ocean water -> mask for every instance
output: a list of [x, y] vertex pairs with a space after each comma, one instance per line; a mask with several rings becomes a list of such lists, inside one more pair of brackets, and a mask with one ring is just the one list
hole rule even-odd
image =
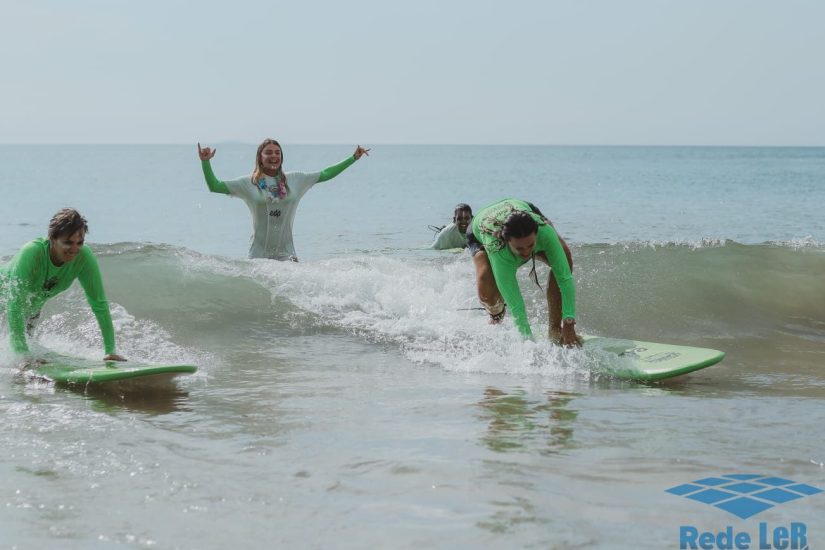
[[[135, 361], [196, 363], [201, 369], [165, 392], [109, 392], [60, 388], [18, 373], [0, 333], [0, 544], [9, 548], [414, 548], [677, 548], [683, 524], [718, 533], [729, 525], [757, 536], [759, 521], [776, 527], [804, 521], [812, 548], [825, 542], [825, 493], [786, 503], [746, 520], [664, 490], [694, 480], [731, 473], [770, 474], [825, 489], [825, 369], [825, 148], [380, 146], [337, 178], [310, 191], [300, 205], [294, 234], [300, 264], [245, 259], [251, 222], [243, 202], [206, 191], [194, 146], [0, 146], [0, 260], [7, 261], [24, 242], [44, 234], [51, 214], [63, 206], [76, 206], [91, 223], [88, 238], [101, 263], [122, 354]], [[519, 274], [537, 341], [522, 342], [510, 321], [490, 327], [476, 305], [472, 264], [466, 252], [430, 252], [428, 225], [447, 223], [458, 201], [477, 208], [508, 195], [533, 201], [571, 244], [575, 264], [580, 332], [715, 348], [728, 353], [722, 364], [660, 384], [639, 384], [612, 379], [599, 362], [580, 350], [562, 350], [545, 340], [547, 307], [540, 290]], [[41, 347], [88, 358], [101, 355], [100, 335], [81, 290], [75, 287], [48, 304], [33, 340]], [[287, 170], [318, 170], [351, 154], [352, 146], [284, 146]], [[213, 167], [225, 179], [249, 173], [255, 145], [219, 144]]]

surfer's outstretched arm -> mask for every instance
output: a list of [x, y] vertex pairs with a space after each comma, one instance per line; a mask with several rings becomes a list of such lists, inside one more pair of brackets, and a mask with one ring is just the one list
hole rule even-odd
[[27, 341], [26, 332], [27, 318], [36, 313], [30, 311], [29, 302], [36, 292], [34, 281], [40, 277], [39, 272], [42, 262], [38, 256], [38, 249], [32, 243], [23, 247], [14, 259], [6, 267], [6, 290], [5, 294], [6, 306], [6, 320], [8, 325], [11, 350], [18, 356], [28, 356], [30, 352]]
[[206, 183], [210, 191], [214, 193], [229, 194], [231, 193], [225, 183], [216, 177], [212, 169], [210, 161], [216, 154], [216, 150], [208, 147], [202, 148], [201, 147], [200, 143], [198, 143], [198, 153], [202, 163], [202, 168]]
[[105, 353], [104, 360], [127, 361], [123, 356], [116, 354], [115, 335], [109, 304], [105, 294], [101, 275], [96, 257], [88, 248], [84, 246], [83, 253], [84, 266], [78, 275], [78, 280], [86, 295], [89, 304], [97, 320], [103, 340]]
[[353, 164], [364, 155], [369, 156], [369, 149], [364, 148], [359, 145], [356, 149], [354, 154], [342, 161], [321, 171], [318, 178], [318, 183], [327, 181], [337, 176], [347, 168]]
[[532, 339], [532, 332], [527, 315], [523, 296], [520, 291], [516, 276], [516, 268], [502, 261], [494, 255], [490, 259], [490, 263], [495, 279], [498, 288], [505, 303], [512, 313], [516, 326], [521, 334], [526, 339]]
[[548, 334], [551, 339], [556, 340], [565, 346], [581, 345], [581, 339], [576, 335], [575, 328], [576, 306], [576, 294], [575, 281], [572, 274], [572, 259], [567, 248], [552, 225], [541, 225], [537, 233], [537, 248], [539, 252], [544, 254], [552, 270], [549, 277], [547, 291], [549, 328]]

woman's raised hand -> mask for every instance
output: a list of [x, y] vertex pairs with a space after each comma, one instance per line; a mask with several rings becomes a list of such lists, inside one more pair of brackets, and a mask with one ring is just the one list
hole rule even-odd
[[212, 149], [208, 147], [201, 148], [200, 142], [197, 144], [198, 150], [198, 154], [201, 161], [207, 161], [213, 158], [216, 153], [216, 149]]
[[361, 156], [365, 155], [369, 156], [369, 153], [370, 149], [366, 148], [366, 149], [358, 145], [355, 151], [354, 156], [356, 160], [360, 159], [362, 157]]

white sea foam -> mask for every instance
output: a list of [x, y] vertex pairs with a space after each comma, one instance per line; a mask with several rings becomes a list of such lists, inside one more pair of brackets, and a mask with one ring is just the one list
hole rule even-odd
[[473, 265], [465, 255], [453, 258], [413, 262], [386, 256], [356, 257], [298, 264], [266, 261], [205, 261], [201, 258], [187, 258], [188, 269], [203, 269], [226, 276], [250, 278], [270, 290], [274, 301], [288, 300], [302, 312], [312, 315], [315, 326], [329, 326], [359, 334], [371, 341], [394, 343], [413, 362], [435, 364], [452, 371], [575, 376], [587, 372], [582, 351], [563, 350], [546, 339], [546, 305], [528, 300], [527, 306], [536, 335], [536, 342], [524, 342], [509, 317], [501, 325], [491, 326], [484, 311], [477, 311], [479, 304], [475, 294]]
[[[102, 338], [96, 318], [89, 308], [82, 290], [75, 286], [60, 297], [59, 304], [48, 304], [31, 337], [32, 343], [62, 354], [93, 360], [101, 359], [103, 352]], [[134, 362], [187, 364], [204, 365], [215, 364], [215, 358], [210, 354], [174, 343], [168, 331], [157, 323], [147, 319], [137, 319], [119, 304], [110, 301], [110, 309], [117, 339], [117, 352]], [[206, 372], [200, 371], [200, 376], [205, 376]], [[3, 345], [7, 350], [7, 341]]]

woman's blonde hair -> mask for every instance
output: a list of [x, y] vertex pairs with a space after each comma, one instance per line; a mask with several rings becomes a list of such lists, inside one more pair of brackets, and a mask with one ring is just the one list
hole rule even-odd
[[253, 184], [258, 184], [258, 182], [264, 179], [264, 175], [262, 163], [262, 151], [267, 145], [274, 144], [281, 150], [281, 164], [275, 177], [276, 181], [280, 183], [288, 190], [286, 174], [283, 171], [283, 149], [277, 141], [273, 139], [266, 139], [257, 147], [255, 166], [251, 177]]

